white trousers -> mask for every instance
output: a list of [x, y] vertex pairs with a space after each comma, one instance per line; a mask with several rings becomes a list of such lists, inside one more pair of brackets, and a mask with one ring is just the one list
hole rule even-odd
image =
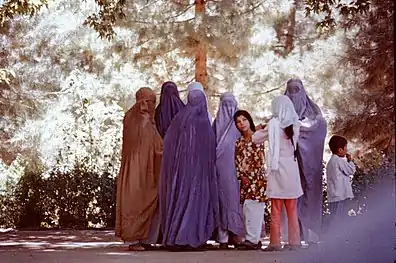
[[[262, 232], [262, 227], [264, 226], [264, 222], [265, 203], [252, 200], [246, 200], [242, 206], [243, 214], [243, 218], [245, 226], [245, 230], [246, 234], [245, 239], [255, 244], [256, 244], [260, 241]], [[220, 228], [218, 230], [218, 243], [228, 243], [229, 236], [228, 231]]]
[[246, 235], [245, 240], [250, 242], [256, 244], [260, 241], [262, 229], [264, 218], [265, 202], [259, 202], [255, 200], [245, 200], [243, 207], [243, 214], [245, 226]]
[[228, 230], [225, 230], [221, 228], [219, 228], [218, 231], [218, 242], [220, 243], [224, 243], [222, 244], [228, 243], [229, 237], [229, 235]]

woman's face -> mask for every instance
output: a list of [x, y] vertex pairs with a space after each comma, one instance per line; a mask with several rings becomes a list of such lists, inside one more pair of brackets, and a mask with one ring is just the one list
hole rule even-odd
[[241, 115], [236, 118], [236, 125], [237, 129], [241, 132], [246, 132], [250, 130], [250, 124], [247, 118], [242, 115]]

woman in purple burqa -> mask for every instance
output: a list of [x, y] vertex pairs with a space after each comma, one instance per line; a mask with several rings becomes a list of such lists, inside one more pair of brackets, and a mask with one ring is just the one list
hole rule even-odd
[[160, 178], [160, 210], [163, 240], [163, 245], [171, 249], [196, 249], [205, 245], [219, 224], [218, 215], [218, 197], [217, 182], [215, 170], [215, 162], [216, 146], [215, 137], [208, 118], [206, 98], [205, 93], [197, 89], [188, 93], [188, 103], [173, 119], [164, 139], [163, 157]]
[[287, 88], [285, 94], [290, 98], [294, 105], [296, 111], [299, 116], [301, 124], [299, 141], [298, 142], [299, 163], [302, 178], [301, 179], [304, 194], [298, 201], [299, 218], [303, 232], [303, 240], [309, 243], [314, 243], [318, 242], [321, 228], [322, 210], [322, 192], [323, 162], [324, 143], [327, 131], [327, 125], [326, 121], [323, 117], [320, 108], [313, 102], [309, 98], [300, 79], [290, 79], [287, 83]]
[[176, 84], [170, 81], [163, 83], [161, 89], [161, 93], [160, 102], [156, 109], [155, 114], [155, 120], [157, 128], [163, 139], [166, 132], [171, 122], [174, 117], [185, 105], [180, 98], [178, 90]]
[[233, 94], [229, 92], [221, 94], [219, 107], [216, 118], [213, 125], [216, 137], [216, 167], [218, 183], [220, 216], [220, 226], [218, 230], [218, 240], [221, 248], [228, 248], [229, 232], [237, 236], [244, 236], [245, 232], [242, 214], [242, 209], [240, 203], [239, 182], [237, 178], [236, 170], [234, 161], [235, 157], [235, 144], [237, 140], [241, 135], [235, 125], [233, 117], [235, 113], [238, 109], [238, 105]]

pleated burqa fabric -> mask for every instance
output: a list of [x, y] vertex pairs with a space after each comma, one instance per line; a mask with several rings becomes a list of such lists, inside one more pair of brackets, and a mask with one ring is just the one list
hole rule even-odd
[[183, 102], [180, 98], [178, 90], [176, 84], [172, 82], [168, 81], [163, 84], [161, 89], [161, 93], [160, 102], [156, 109], [155, 115], [155, 119], [158, 130], [163, 139], [166, 132], [169, 127], [172, 120], [177, 113], [185, 106]]
[[163, 241], [164, 246], [189, 246], [195, 248], [205, 244], [219, 224], [218, 217], [218, 200], [217, 181], [215, 171], [215, 137], [209, 121], [205, 94], [199, 90], [195, 90], [188, 93], [188, 102], [185, 108], [180, 111], [173, 120], [164, 138], [164, 155], [161, 170], [160, 201], [160, 210]]
[[291, 100], [302, 124], [300, 128], [300, 134], [298, 142], [299, 163], [301, 171], [301, 179], [304, 195], [299, 198], [298, 202], [299, 218], [304, 229], [309, 229], [318, 235], [320, 235], [322, 214], [322, 191], [323, 163], [324, 144], [327, 132], [327, 122], [323, 117], [320, 109], [308, 96], [304, 88], [302, 81], [298, 79], [290, 79], [287, 83], [287, 88], [285, 93]]
[[224, 231], [226, 230], [231, 232], [238, 236], [244, 236], [245, 230], [240, 202], [239, 182], [237, 179], [235, 164], [235, 144], [237, 140], [241, 135], [235, 125], [233, 117], [238, 108], [237, 102], [233, 94], [229, 92], [221, 94], [219, 107], [216, 118], [214, 122], [214, 127], [216, 138], [216, 169], [218, 181], [219, 195], [220, 223], [220, 228]]
[[123, 136], [122, 155], [120, 171], [117, 181], [116, 216], [116, 226], [115, 230], [116, 236], [127, 242], [141, 241], [147, 238], [149, 233], [152, 220], [158, 208], [158, 192], [157, 187], [159, 180], [160, 169], [162, 154], [162, 139], [157, 130], [154, 119], [156, 96], [154, 92], [149, 88], [140, 88], [136, 94], [136, 102], [134, 106], [126, 112], [123, 122]]

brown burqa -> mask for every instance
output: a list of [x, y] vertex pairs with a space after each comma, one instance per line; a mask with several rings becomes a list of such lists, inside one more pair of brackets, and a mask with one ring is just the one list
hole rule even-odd
[[140, 88], [136, 94], [136, 102], [134, 106], [126, 112], [123, 122], [123, 137], [121, 166], [117, 184], [116, 215], [116, 226], [115, 230], [116, 236], [127, 242], [142, 241], [148, 237], [152, 220], [158, 206], [158, 193], [157, 188], [160, 173], [162, 150], [162, 139], [157, 130], [154, 119], [156, 96], [154, 92], [149, 88]]

